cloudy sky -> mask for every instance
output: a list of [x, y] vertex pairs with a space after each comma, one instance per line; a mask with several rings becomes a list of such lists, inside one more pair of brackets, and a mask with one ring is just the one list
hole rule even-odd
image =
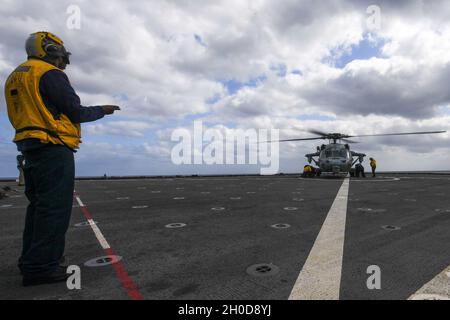
[[[306, 1], [234, 0], [200, 1], [193, 0], [103, 1], [0, 0], [0, 68], [1, 90], [8, 74], [25, 59], [24, 42], [30, 33], [40, 30], [48, 30], [61, 37], [73, 55], [66, 72], [84, 105], [119, 104], [123, 111], [95, 122], [83, 124], [83, 144], [76, 155], [77, 175], [189, 174], [259, 172], [259, 167], [254, 165], [241, 166], [173, 165], [170, 155], [175, 143], [170, 139], [174, 129], [184, 128], [193, 131], [193, 120], [202, 120], [205, 128], [236, 129], [280, 129], [280, 138], [311, 137], [310, 130], [359, 134], [443, 130], [450, 130], [450, 22], [450, 1]], [[352, 148], [377, 159], [379, 170], [450, 170], [450, 134], [360, 139]], [[0, 102], [0, 177], [16, 176], [15, 147], [11, 142], [13, 132], [7, 117], [4, 98]], [[304, 154], [314, 151], [317, 142], [295, 142], [280, 145], [280, 172], [297, 172], [305, 163]]]

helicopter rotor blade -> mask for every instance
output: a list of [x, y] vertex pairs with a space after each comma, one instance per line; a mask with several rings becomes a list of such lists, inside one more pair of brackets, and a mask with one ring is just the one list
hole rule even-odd
[[350, 135], [347, 137], [362, 137], [381, 136], [387, 136], [406, 135], [412, 135], [431, 134], [444, 133], [447, 131], [429, 131], [425, 132], [418, 132], [400, 133], [396, 133], [382, 134], [364, 135], [354, 135], [350, 136]]
[[359, 143], [359, 142], [347, 139], [341, 139], [343, 142], [355, 144]]
[[296, 141], [313, 140], [317, 140], [326, 139], [322, 137], [315, 137], [313, 138], [307, 138], [291, 139], [278, 140], [272, 141], [267, 141], [261, 142], [259, 143], [276, 142], [283, 142]]
[[309, 133], [315, 134], [321, 136], [327, 136], [330, 134], [326, 133], [316, 130], [308, 130]]
[[318, 140], [333, 139], [337, 140], [341, 140], [348, 143], [360, 143], [346, 138], [359, 137], [363, 137], [386, 136], [412, 135], [435, 134], [448, 132], [446, 131], [433, 131], [419, 132], [397, 133], [380, 134], [362, 135], [355, 135], [333, 134], [329, 134], [325, 133], [315, 130], [309, 130], [309, 132], [315, 134], [320, 135], [319, 137], [303, 138], [289, 139], [270, 141], [259, 142], [259, 143], [276, 142], [290, 142], [297, 141]]
[[326, 138], [323, 137], [316, 137], [312, 138], [301, 138], [291, 139], [279, 140], [279, 142], [294, 141], [311, 140], [321, 140]]

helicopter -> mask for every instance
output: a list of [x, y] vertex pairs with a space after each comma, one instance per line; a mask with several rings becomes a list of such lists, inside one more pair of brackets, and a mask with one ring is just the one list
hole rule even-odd
[[362, 163], [366, 154], [357, 152], [350, 150], [349, 144], [358, 142], [349, 139], [347, 138], [362, 137], [387, 136], [412, 135], [432, 134], [443, 133], [447, 131], [435, 131], [419, 132], [397, 133], [377, 134], [363, 135], [348, 135], [340, 133], [326, 133], [315, 130], [309, 130], [308, 132], [319, 136], [317, 137], [279, 140], [276, 142], [282, 142], [312, 140], [318, 140], [320, 139], [329, 140], [329, 144], [322, 144], [321, 146], [317, 146], [317, 152], [306, 154], [305, 156], [310, 164], [313, 162], [319, 167], [320, 176], [345, 177], [352, 171], [352, 167], [358, 162]]

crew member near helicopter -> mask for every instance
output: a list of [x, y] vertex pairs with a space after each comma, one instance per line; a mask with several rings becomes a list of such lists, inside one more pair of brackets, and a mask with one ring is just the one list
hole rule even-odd
[[302, 177], [306, 178], [310, 177], [314, 177], [315, 175], [315, 171], [314, 167], [313, 167], [310, 165], [305, 165], [303, 171]]
[[29, 201], [26, 214], [22, 251], [18, 266], [22, 273], [24, 286], [63, 281], [67, 280], [66, 267], [59, 265], [64, 253], [65, 243], [65, 235], [69, 225], [72, 207], [75, 174], [74, 153], [79, 147], [81, 135], [80, 123], [94, 121], [108, 114], [113, 114], [115, 110], [121, 110], [118, 106], [108, 105], [88, 107], [82, 106], [64, 71], [66, 65], [70, 63], [69, 56], [61, 39], [49, 32], [37, 32], [30, 35], [26, 41], [25, 47], [28, 59], [14, 70], [5, 82], [5, 94], [9, 119], [15, 130], [14, 142], [25, 157], [24, 175], [25, 179], [25, 193]]
[[377, 167], [376, 160], [374, 158], [370, 158], [370, 164], [372, 171], [372, 177], [375, 177], [376, 165]]
[[365, 171], [364, 167], [361, 163], [357, 163], [355, 166], [355, 176], [358, 177], [361, 175], [361, 176], [365, 178]]

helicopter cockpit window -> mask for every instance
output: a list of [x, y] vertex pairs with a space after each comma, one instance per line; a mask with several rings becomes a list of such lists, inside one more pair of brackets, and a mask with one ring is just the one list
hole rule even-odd
[[326, 158], [327, 157], [342, 157], [346, 158], [347, 156], [347, 152], [349, 152], [345, 149], [329, 149], [325, 151]]

